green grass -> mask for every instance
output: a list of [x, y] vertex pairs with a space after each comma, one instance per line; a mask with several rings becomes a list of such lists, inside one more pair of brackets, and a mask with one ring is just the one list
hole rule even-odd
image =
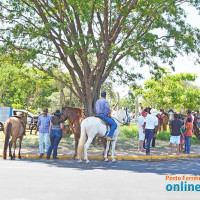
[[[116, 150], [130, 150], [137, 149], [138, 137], [138, 129], [137, 125], [133, 124], [132, 124], [128, 126], [121, 126], [120, 131], [119, 138], [116, 145]], [[39, 139], [38, 135], [30, 135], [29, 131], [27, 131], [22, 143], [22, 148], [38, 148], [39, 146]], [[63, 134], [63, 137], [61, 141], [60, 140], [59, 148], [63, 148], [74, 149], [74, 141], [73, 134], [70, 138], [69, 135]], [[158, 147], [160, 143], [161, 148], [162, 148], [167, 145], [168, 145], [170, 139], [170, 135], [169, 131], [164, 131], [166, 132], [158, 132], [157, 137], [157, 141]], [[200, 144], [200, 140], [197, 139], [195, 135], [191, 138], [191, 144], [196, 145], [196, 144]], [[0, 132], [0, 148], [3, 148], [4, 140], [4, 136], [3, 132]], [[99, 149], [97, 150], [103, 149], [103, 145], [91, 145], [90, 149]]]
[[[130, 138], [138, 138], [138, 129], [137, 125], [133, 124], [132, 124], [128, 126], [122, 126], [120, 129], [120, 133], [119, 138], [123, 139]], [[168, 142], [169, 140], [170, 142], [170, 134], [169, 130], [165, 131], [159, 132], [158, 131], [156, 139], [159, 140]], [[193, 135], [191, 139], [191, 144], [196, 145], [196, 144], [200, 144], [200, 140], [197, 139], [195, 135]]]
[[138, 138], [138, 129], [136, 125], [131, 125], [127, 126], [121, 126], [120, 131], [120, 133], [119, 138]]

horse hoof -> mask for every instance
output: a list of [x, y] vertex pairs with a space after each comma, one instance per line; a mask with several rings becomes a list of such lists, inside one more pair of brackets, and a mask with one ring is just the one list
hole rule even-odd
[[86, 164], [90, 163], [89, 162], [89, 160], [86, 160]]
[[107, 157], [106, 159], [105, 157], [104, 162], [108, 162], [109, 161]]
[[80, 163], [83, 161], [80, 159], [77, 161]]

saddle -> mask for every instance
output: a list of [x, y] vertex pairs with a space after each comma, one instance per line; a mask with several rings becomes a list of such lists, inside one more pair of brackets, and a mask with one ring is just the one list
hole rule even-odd
[[107, 131], [108, 131], [108, 127], [111, 127], [108, 123], [103, 117], [97, 115], [94, 117], [100, 118], [103, 124], [107, 125], [106, 126]]

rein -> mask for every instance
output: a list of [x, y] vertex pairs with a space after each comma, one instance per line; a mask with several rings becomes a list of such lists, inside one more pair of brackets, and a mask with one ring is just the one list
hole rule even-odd
[[111, 117], [120, 123], [124, 125], [127, 124], [122, 122], [121, 122], [117, 119], [115, 117]]
[[114, 119], [119, 122], [119, 123], [123, 125], [127, 125], [128, 120], [128, 116], [127, 111], [126, 109], [127, 122], [122, 122], [115, 118], [116, 117], [111, 117]]
[[[69, 109], [65, 109], [64, 113], [65, 111], [67, 115], [66, 118], [72, 121], [71, 122], [70, 121], [71, 125], [72, 130], [76, 125], [78, 121], [82, 116], [75, 113], [73, 113], [75, 112]], [[75, 119], [72, 118], [76, 117], [75, 118]]]
[[76, 122], [82, 117], [78, 115], [77, 116], [73, 122], [72, 124], [72, 128], [74, 128], [76, 124]]

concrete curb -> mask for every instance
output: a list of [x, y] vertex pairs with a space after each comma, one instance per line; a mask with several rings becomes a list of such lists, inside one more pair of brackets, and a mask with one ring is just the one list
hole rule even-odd
[[[152, 156], [119, 156], [115, 156], [115, 159], [118, 160], [125, 160], [129, 161], [140, 160], [161, 160], [172, 159], [176, 159], [183, 158], [181, 159], [188, 158], [196, 158], [200, 157], [200, 154], [185, 154], [183, 155], [162, 155], [156, 156], [158, 155]], [[39, 158], [39, 155], [21, 155], [21, 158], [24, 159], [46, 159], [46, 157], [44, 155], [43, 158]], [[102, 160], [102, 156], [88, 156], [88, 159], [93, 160]], [[73, 156], [69, 156], [71, 155], [67, 156], [58, 156], [59, 159], [73, 159]], [[110, 159], [111, 157], [109, 156], [108, 158]], [[3, 156], [1, 155], [0, 155], [1, 158]], [[51, 158], [52, 160], [52, 157]]]

